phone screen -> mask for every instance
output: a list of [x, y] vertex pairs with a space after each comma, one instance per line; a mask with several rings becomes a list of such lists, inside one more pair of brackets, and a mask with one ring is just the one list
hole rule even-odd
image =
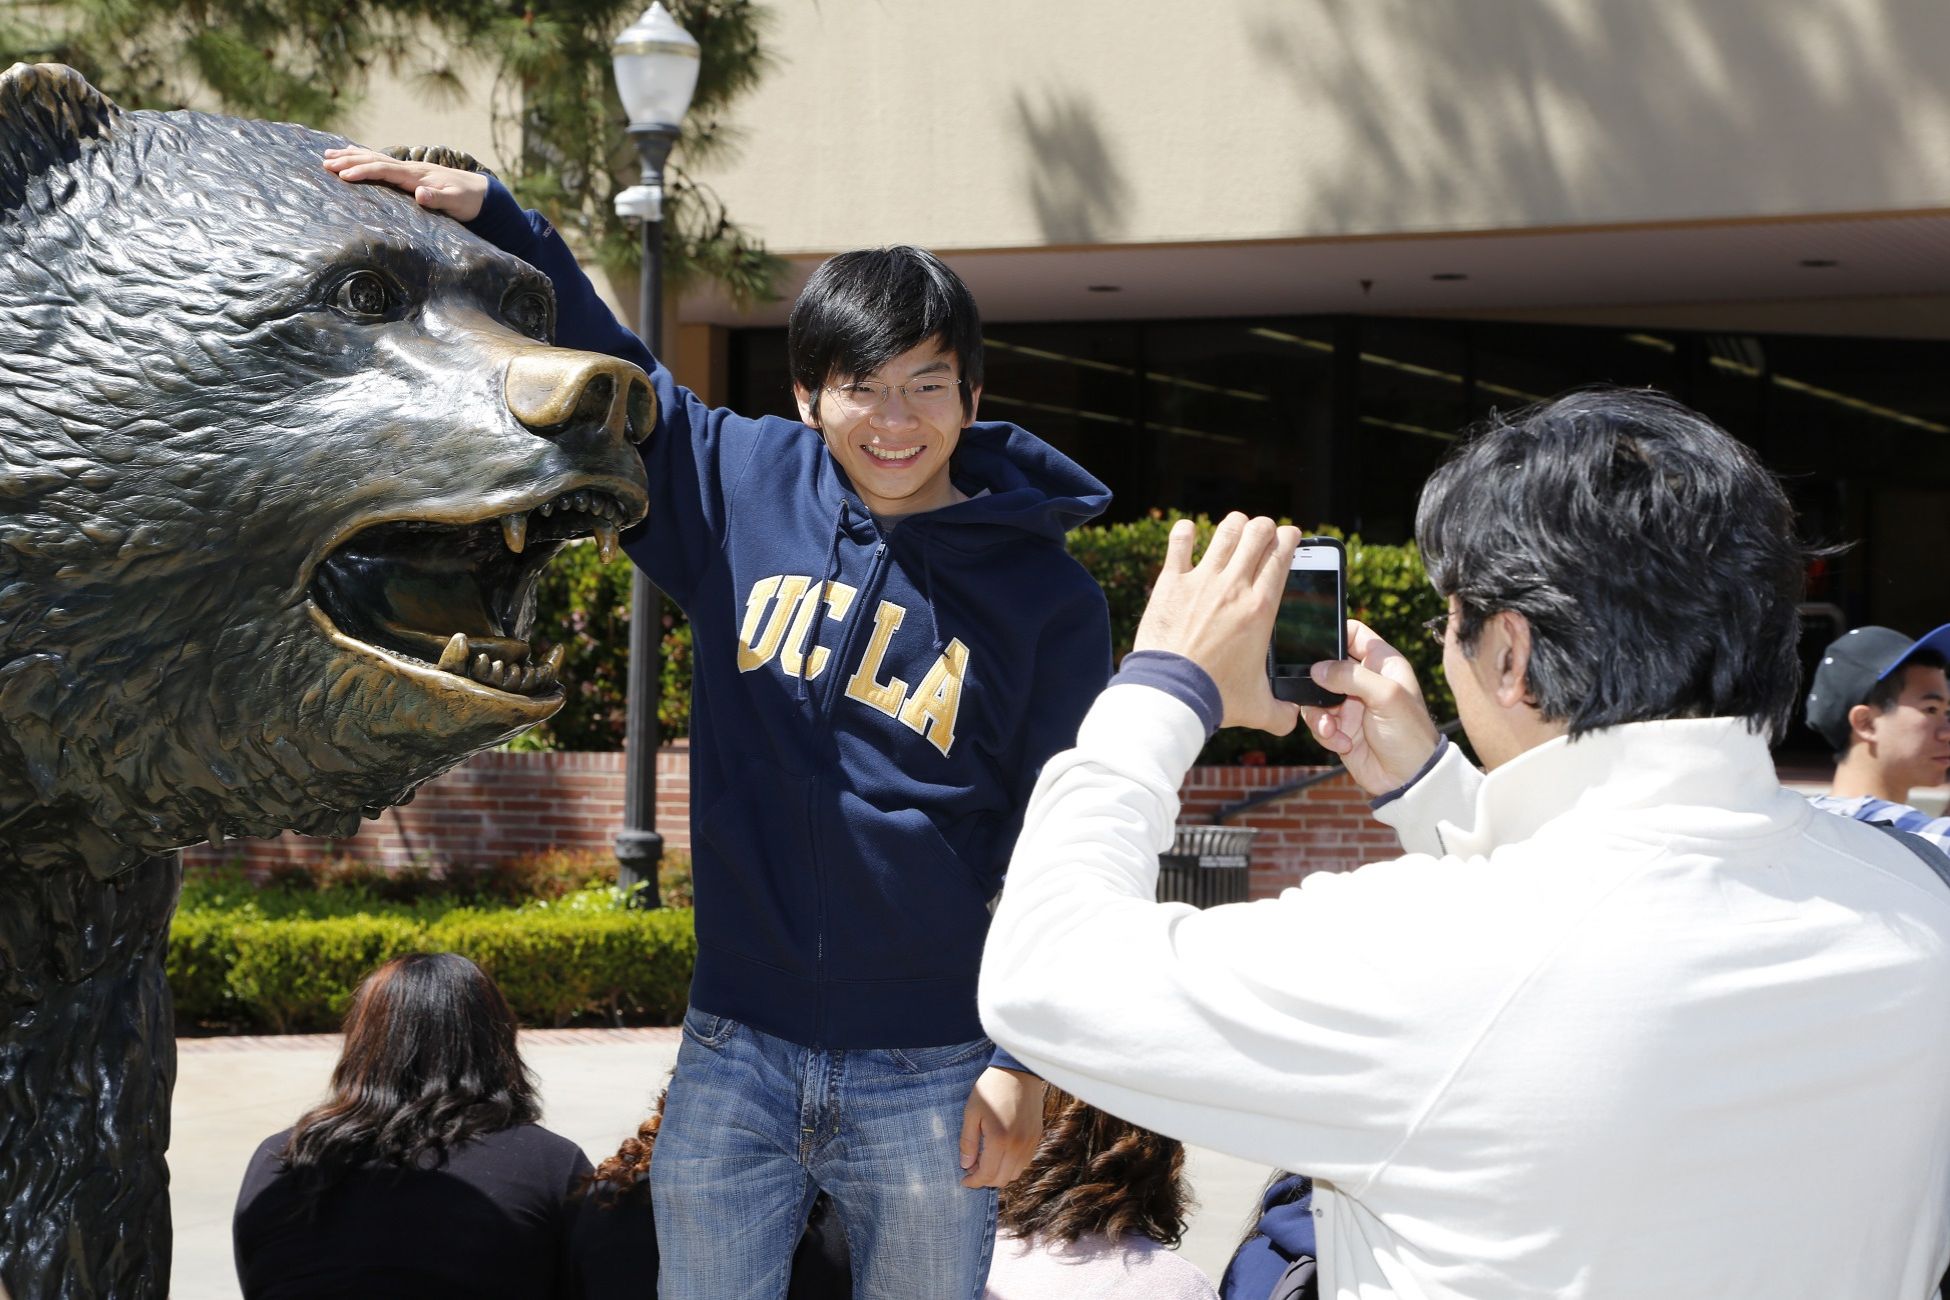
[[[1319, 554], [1320, 568], [1294, 568], [1289, 570], [1275, 624], [1272, 656], [1279, 666], [1303, 670], [1315, 662], [1340, 658], [1341, 635], [1339, 577], [1335, 554], [1323, 549]], [[1295, 562], [1308, 563], [1311, 557], [1303, 555]]]

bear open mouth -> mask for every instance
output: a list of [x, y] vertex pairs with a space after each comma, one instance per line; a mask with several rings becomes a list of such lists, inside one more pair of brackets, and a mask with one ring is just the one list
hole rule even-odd
[[615, 553], [619, 529], [633, 516], [618, 499], [600, 490], [564, 492], [537, 507], [463, 525], [398, 520], [359, 530], [320, 563], [307, 593], [338, 631], [350, 638], [488, 687], [525, 696], [556, 694], [563, 651], [559, 645], [542, 659], [531, 641], [537, 581], [549, 560], [567, 541], [594, 536], [606, 559]]

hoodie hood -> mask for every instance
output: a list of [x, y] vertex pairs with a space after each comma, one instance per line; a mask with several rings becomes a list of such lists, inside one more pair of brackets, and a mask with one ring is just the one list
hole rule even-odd
[[926, 517], [941, 530], [942, 544], [975, 550], [1005, 539], [1009, 532], [1025, 532], [1060, 543], [1067, 532], [1101, 514], [1110, 504], [1110, 492], [1103, 484], [1062, 453], [1028, 432], [1007, 424], [977, 423], [964, 430], [951, 465], [952, 480], [969, 500], [930, 513]]

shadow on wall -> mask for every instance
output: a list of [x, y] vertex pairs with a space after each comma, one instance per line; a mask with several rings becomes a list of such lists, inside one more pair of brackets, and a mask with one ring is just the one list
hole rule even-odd
[[1625, 4], [1484, 0], [1314, 0], [1298, 3], [1247, 5], [1245, 40], [1266, 74], [1286, 88], [1269, 109], [1297, 113], [1320, 148], [1298, 162], [1310, 178], [1297, 229], [1357, 232], [1394, 213], [1427, 227], [1460, 229], [1498, 224], [1514, 209], [1538, 226], [1674, 216], [1674, 198], [1699, 217], [1848, 210], [1845, 195], [1863, 195], [1859, 209], [1893, 194], [1907, 207], [1940, 203], [1950, 167], [1931, 145], [1950, 141], [1950, 88], [1935, 65], [1950, 42], [1950, 7], [1865, 0], [1726, 0], [1709, 5], [1662, 0]]
[[1091, 243], [1113, 238], [1120, 232], [1122, 213], [1132, 196], [1130, 186], [1114, 162], [1093, 109], [1076, 96], [1043, 95], [1040, 109], [1018, 90], [1012, 103], [1016, 126], [1027, 145], [1031, 166], [1027, 187], [1043, 237], [1053, 244]]

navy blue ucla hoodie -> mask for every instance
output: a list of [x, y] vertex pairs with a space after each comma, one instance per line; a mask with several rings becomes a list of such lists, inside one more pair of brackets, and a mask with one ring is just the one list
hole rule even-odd
[[1048, 445], [1011, 424], [979, 423], [963, 431], [950, 472], [968, 500], [882, 528], [867, 511], [815, 431], [797, 422], [710, 409], [672, 379], [598, 299], [567, 248], [539, 214], [522, 212], [498, 181], [472, 230], [548, 274], [558, 294], [558, 345], [621, 356], [651, 373], [661, 420], [642, 448], [650, 485], [649, 518], [623, 539], [631, 558], [689, 613], [695, 638], [690, 778], [698, 951], [691, 1004], [800, 1044], [834, 1048], [924, 1047], [981, 1039], [975, 984], [990, 913], [1036, 774], [1051, 755], [1073, 743], [1080, 719], [1111, 671], [1104, 594], [1063, 548], [1064, 532], [1102, 512], [1110, 497], [1102, 484]]

